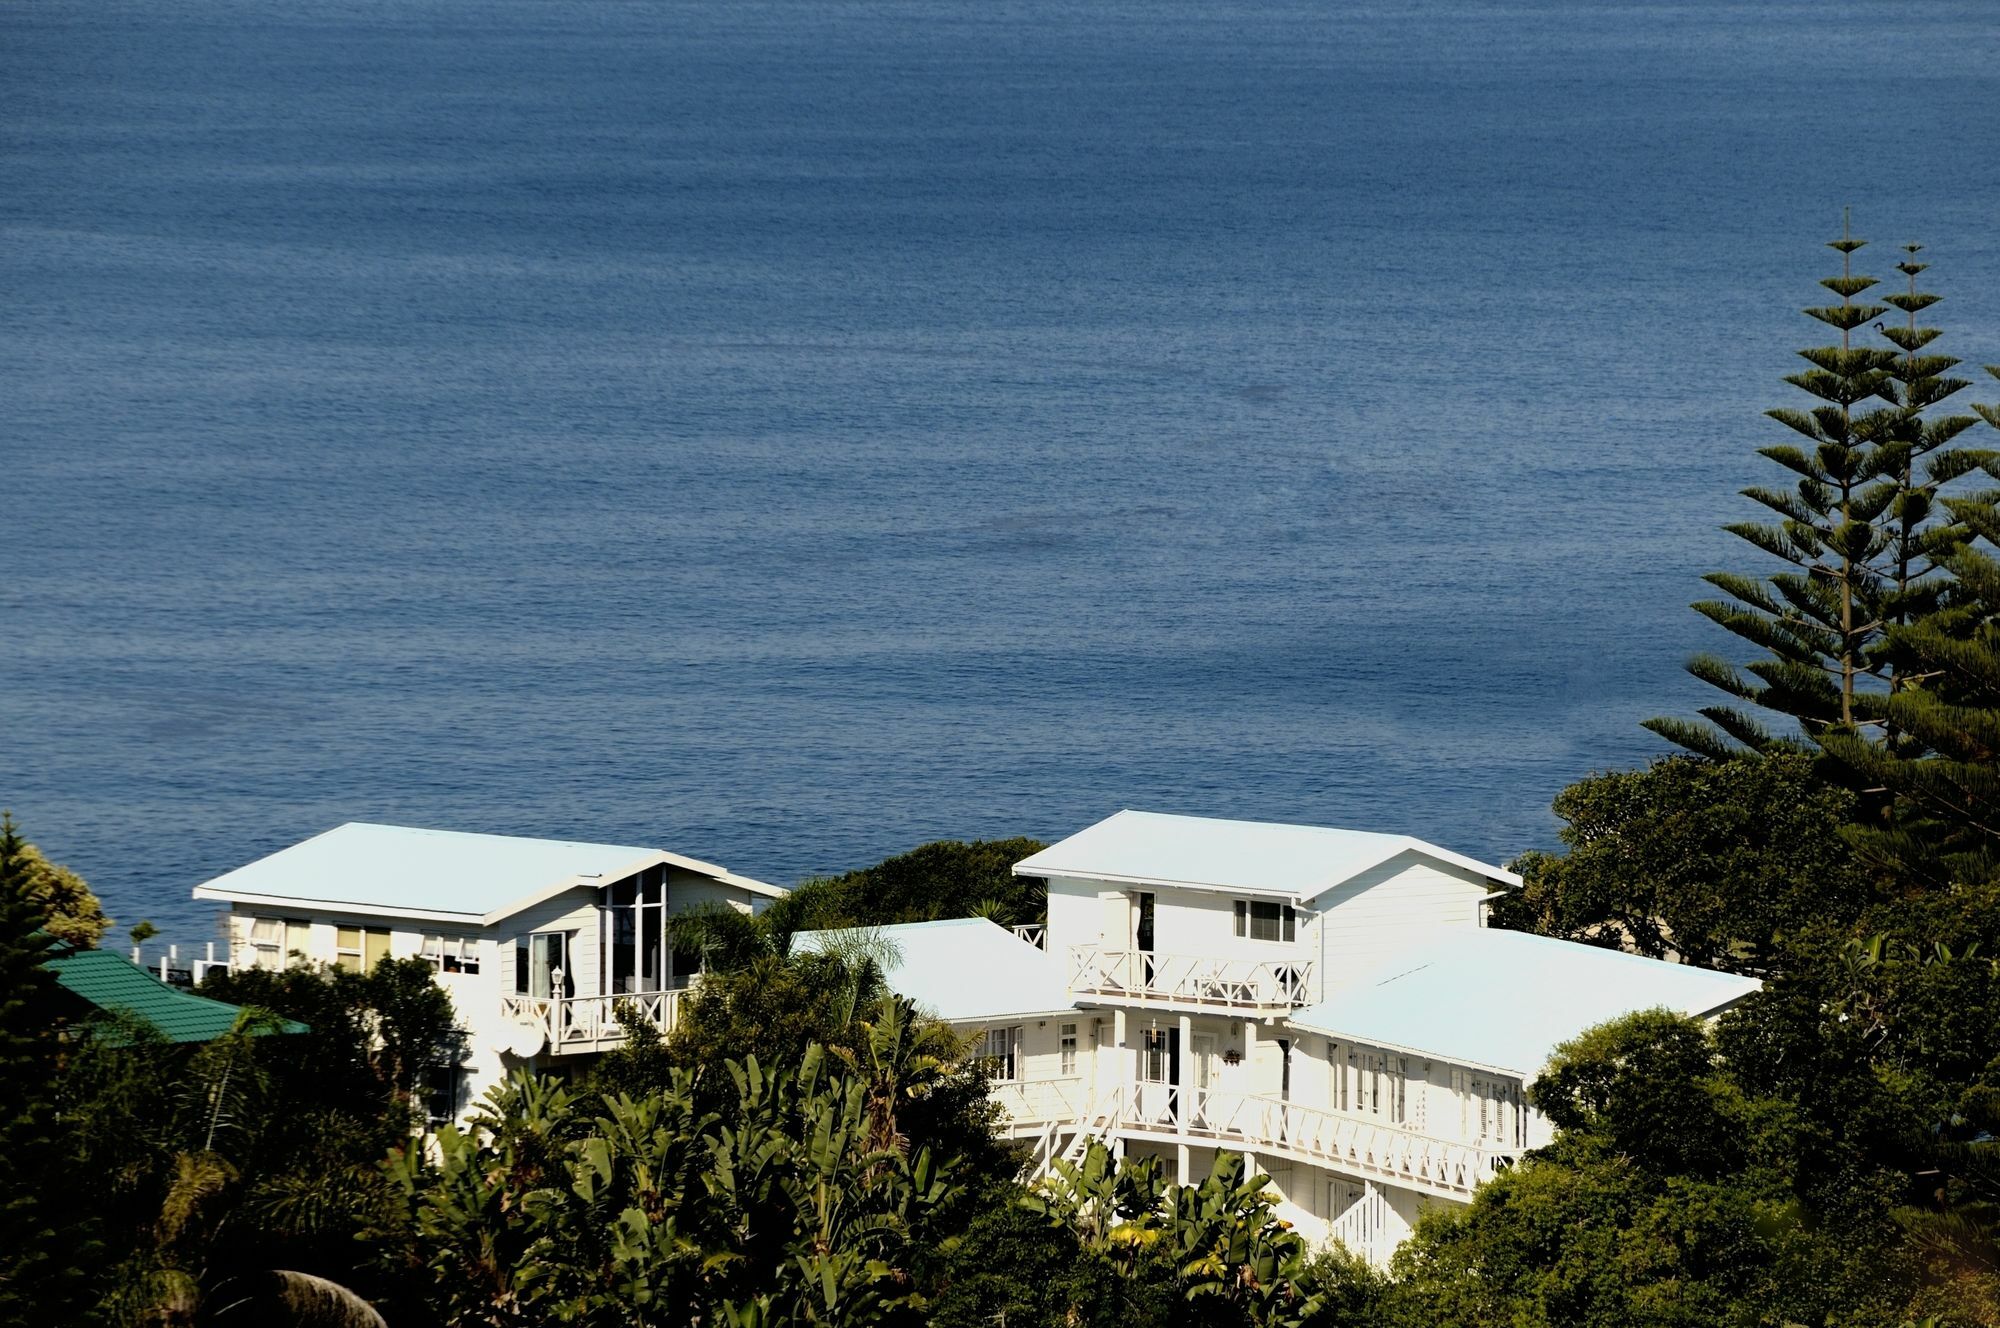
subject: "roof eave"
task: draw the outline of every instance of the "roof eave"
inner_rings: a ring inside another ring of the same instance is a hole
[[[1352,1041],[1387,1050],[1473,1069],[1485,1070],[1526,1080],[1533,1077],[1536,1072],[1490,1062],[1485,1062],[1446,1054],[1435,1049],[1388,1041],[1374,1036],[1303,1021],[1295,1017],[1289,1017],[1284,1021],[1290,1026],[1339,1040]]]
[[[1085,881],[1100,881],[1119,885],[1156,886],[1201,890],[1234,895],[1251,895],[1285,899],[1297,903],[1308,897],[1295,890],[1235,883],[1175,879],[1162,876],[1143,876],[1081,868],[1040,868],[1023,871],[1024,864],[1016,864],[1012,870],[1015,875],[1039,878],[1059,877],[1065,879]]]
[[[463,926],[481,924],[482,916],[476,913],[359,903],[223,889],[204,884],[193,888],[193,898],[273,908],[335,912],[367,917],[382,917],[440,922]]]

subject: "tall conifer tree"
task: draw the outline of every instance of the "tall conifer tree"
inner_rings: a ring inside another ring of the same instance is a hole
[[[1881,601],[1885,629],[1914,622],[1937,610],[1948,583],[1944,560],[1964,543],[1967,531],[1937,500],[1945,485],[1976,470],[1991,453],[1953,446],[1955,439],[1980,422],[1976,415],[1953,414],[1931,419],[1926,414],[1970,385],[1949,372],[1960,363],[1955,357],[1924,352],[1942,334],[1939,328],[1918,325],[1917,316],[1943,298],[1917,289],[1917,276],[1930,266],[1918,259],[1922,246],[1909,243],[1896,269],[1907,279],[1907,290],[1883,295],[1882,300],[1904,314],[1903,324],[1876,324],[1877,330],[1901,351],[1889,362],[1887,395],[1895,411],[1880,447],[1885,480],[1892,490],[1885,517],[1890,544]],[[1877,644],[1875,673],[1886,671],[1891,693],[1903,690],[1914,681],[1885,638]],[[1881,738],[1895,746],[1897,733],[1893,717],[1883,715]]]
[[[1888,627],[1881,653],[1896,664],[1899,687],[1879,702],[1883,718],[1900,737],[1893,743],[1873,743],[1854,733],[1829,734],[1821,742],[1826,751],[1862,779],[1894,797],[1894,817],[1888,824],[1855,828],[1851,837],[1864,854],[1908,884],[1936,888],[2000,883],[2000,489],[1942,500],[1959,526],[1950,551],[1939,556],[1950,580],[1941,604]],[[1975,454],[1988,474],[2000,479],[2000,454],[1988,451]],[[1976,404],[1972,411],[2000,430],[2000,406]],[[2000,366],[1988,366],[1987,373],[2000,380]]]
[[[48,1220],[47,1188],[59,1171],[54,1154],[51,1087],[55,1069],[48,1003],[53,979],[44,964],[54,942],[43,929],[44,915],[33,896],[28,848],[9,816],[0,815],[0,1323],[64,1322],[63,1306],[82,1279]]]
[[[1955,360],[1922,353],[1939,332],[1916,325],[1916,315],[1938,298],[1916,290],[1915,247],[1901,265],[1911,289],[1876,302],[1861,298],[1879,282],[1854,270],[1854,255],[1866,245],[1843,225],[1843,236],[1828,245],[1842,256],[1842,272],[1819,283],[1841,300],[1803,312],[1839,334],[1840,342],[1803,349],[1808,368],[1785,379],[1815,399],[1806,409],[1775,409],[1766,413],[1805,440],[1759,449],[1796,477],[1790,488],[1756,487],[1743,492],[1778,516],[1776,523],[1736,523],[1725,528],[1790,566],[1765,578],[1718,571],[1704,578],[1728,597],[1696,603],[1696,610],[1764,652],[1743,668],[1710,653],[1689,661],[1690,672],[1746,705],[1703,706],[1707,725],[1670,717],[1649,720],[1646,727],[1698,754],[1722,759],[1846,731],[1881,740],[1888,725],[1881,699],[1897,686],[1896,665],[1882,646],[1885,629],[1934,608],[1945,579],[1942,561],[1962,538],[1938,500],[1941,488],[1975,468],[1979,458],[1953,449],[1952,440],[1973,422],[1960,416],[1932,421],[1926,412],[1966,385],[1945,375]],[[1773,732],[1758,710],[1787,718],[1798,732]],[[1892,329],[1877,320],[1893,306],[1905,313],[1906,327]],[[1861,343],[1871,325],[1897,347]]]

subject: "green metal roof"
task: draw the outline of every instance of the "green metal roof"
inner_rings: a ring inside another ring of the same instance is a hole
[[[185,992],[171,986],[118,954],[98,949],[80,949],[48,959],[46,966],[54,973],[60,986],[85,1002],[101,1010],[128,1013],[157,1029],[169,1042],[208,1042],[230,1031],[242,1011],[239,1007]],[[280,1021],[281,1032],[306,1032],[306,1025],[294,1021]]]

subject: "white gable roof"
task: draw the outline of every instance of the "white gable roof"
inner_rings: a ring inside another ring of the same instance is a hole
[[[1539,1072],[1556,1046],[1595,1025],[1637,1011],[1662,1007],[1695,1017],[1716,1013],[1760,988],[1758,980],[1520,932],[1471,927],[1429,930],[1380,960],[1314,1006],[1289,1016],[1293,1026],[1465,1065],[1489,1067],[1528,1077]]]
[[[196,886],[194,897],[235,902],[316,905],[376,915],[490,923],[564,889],[604,884],[662,862],[761,894],[782,894],[777,888],[729,873],[720,867],[651,848],[471,833],[349,822]]]
[[[984,918],[964,918],[841,931],[811,931],[794,934],[793,951],[819,952],[849,944],[871,951],[880,943],[879,959],[888,988],[945,1022],[987,1021],[1058,1013],[1075,1008],[1057,963],[1043,951]]]
[[[1170,885],[1284,895],[1303,902],[1399,855],[1411,852],[1466,870],[1502,886],[1519,886],[1519,877],[1500,868],[1404,835],[1286,824],[1161,814],[1124,810],[1016,864],[1015,874],[1095,879],[1121,883]]]

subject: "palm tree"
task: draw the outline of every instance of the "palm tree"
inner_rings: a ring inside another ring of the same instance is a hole
[[[878,999],[872,1017],[858,1021],[858,1047],[835,1047],[835,1052],[863,1081],[868,1125],[864,1145],[867,1152],[906,1151],[908,1141],[898,1127],[897,1112],[904,1101],[925,1097],[952,1072],[968,1051],[968,1043],[938,1021],[922,1017],[907,999],[887,992]]]

